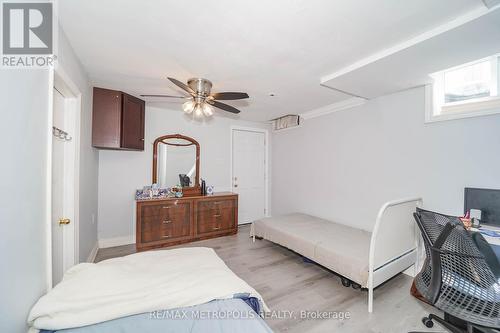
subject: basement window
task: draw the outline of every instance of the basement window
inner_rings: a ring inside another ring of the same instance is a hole
[[[452,68],[431,74],[434,82],[427,92],[428,102],[426,118],[427,122],[462,118],[500,113],[500,103],[499,88],[500,74],[499,67],[500,56],[499,54],[468,63]]]

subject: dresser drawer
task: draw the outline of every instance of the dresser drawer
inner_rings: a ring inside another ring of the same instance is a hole
[[[191,206],[190,202],[178,202],[159,205],[150,205],[141,208],[141,221],[140,225],[141,231],[141,243],[161,241],[190,236],[191,230],[190,226]],[[150,213],[156,213],[153,215]]]
[[[197,206],[197,234],[226,231],[235,227],[235,201],[230,199],[225,200],[216,200],[198,201]]]
[[[186,205],[190,204],[186,202],[175,201],[171,202],[168,202],[159,204],[151,205],[146,205],[141,207],[141,213],[140,213],[142,218],[146,217],[157,216],[169,216],[171,212],[171,211],[175,211],[179,209],[180,206]]]

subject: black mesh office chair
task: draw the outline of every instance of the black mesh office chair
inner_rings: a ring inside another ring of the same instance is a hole
[[[415,279],[415,287],[427,302],[446,313],[444,319],[432,314],[422,319],[423,323],[428,327],[433,327],[433,321],[436,321],[453,333],[473,332],[500,332],[500,287],[500,265],[497,258],[489,247],[479,250],[478,243],[474,238],[485,239],[479,234],[473,235],[464,228],[459,218],[435,213],[417,208],[414,216],[423,236],[426,254],[426,258],[422,269]]]

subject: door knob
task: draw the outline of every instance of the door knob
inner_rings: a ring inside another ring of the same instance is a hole
[[[66,218],[62,218],[60,219],[59,220],[59,225],[65,225],[70,224],[71,220],[70,222],[70,219]]]

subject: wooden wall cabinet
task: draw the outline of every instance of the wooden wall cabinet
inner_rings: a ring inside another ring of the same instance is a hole
[[[112,90],[94,87],[93,94],[92,145],[97,148],[124,150],[144,150],[145,102],[135,97],[119,91]]]
[[[138,251],[190,242],[198,240],[219,237],[237,233],[238,199],[238,194],[228,193],[220,193],[210,196],[195,196],[179,198],[158,199],[137,201],[136,214],[136,247]]]

